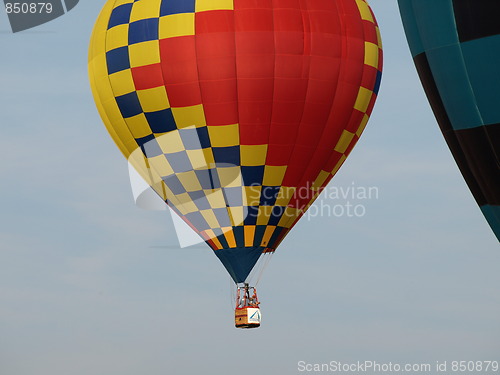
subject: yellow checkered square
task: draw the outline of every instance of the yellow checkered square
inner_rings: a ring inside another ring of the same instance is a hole
[[[106,31],[106,52],[110,51],[117,48],[123,47],[128,45],[128,40],[129,24],[123,24],[114,27]]]
[[[326,180],[330,175],[330,173],[322,170],[314,182],[312,186],[312,190],[318,190],[322,187]]]
[[[276,200],[275,205],[284,207],[287,206],[294,195],[296,189],[295,187],[291,187],[281,186],[281,187]]]
[[[213,211],[211,210],[200,210],[200,212],[204,218],[207,222],[210,227],[210,228],[215,229],[220,227],[220,225]]]
[[[375,44],[370,42],[365,42],[365,56],[364,63],[375,68],[378,68],[379,62],[379,49],[378,45]]]
[[[265,165],[266,157],[267,153],[268,145],[240,145],[241,166],[260,166]]]
[[[259,206],[259,210],[257,218],[257,225],[267,225],[268,223],[273,210],[273,206]]]
[[[205,157],[205,153],[203,149],[199,149],[195,150],[186,150],[189,159],[194,170],[203,170],[211,168],[211,166],[207,161]]]
[[[194,212],[198,211],[198,209],[194,203],[193,203],[192,199],[186,192],[182,194],[174,196],[177,200],[176,208],[180,209],[178,210],[184,215]]]
[[[164,155],[158,155],[160,156],[153,157],[148,159],[151,167],[156,173],[163,177],[167,177],[172,175],[174,174],[174,170],[172,168],[170,164]]]
[[[151,130],[148,122],[144,114],[145,113],[139,113],[141,114],[125,119],[127,126],[132,134],[134,138],[142,138],[152,134],[152,130]]]
[[[234,1],[232,0],[197,0],[196,2],[196,6],[195,10],[196,12],[200,12],[214,10],[233,10],[234,8]]]
[[[112,88],[114,96],[116,97],[130,93],[135,91],[135,86],[132,75],[130,69],[126,69],[109,75],[110,84]]]
[[[159,25],[159,38],[162,39],[190,35],[194,35],[195,31],[195,13],[181,13],[179,14],[168,15],[160,18]]]
[[[208,130],[212,147],[228,147],[235,146],[239,145],[239,127],[238,123],[233,125],[213,126],[208,126]]]
[[[151,18],[158,18],[160,15],[160,7],[163,0],[149,0],[147,1],[138,1],[134,2],[132,9],[130,18],[130,22]]]
[[[145,90],[137,90],[137,94],[142,108],[144,112],[154,112],[164,110],[171,107],[167,95],[165,87],[161,86]]]
[[[332,171],[331,175],[335,175],[343,164],[347,158],[347,156],[346,155],[342,155],[341,159],[338,162]]]
[[[290,207],[286,207],[285,211],[278,224],[278,226],[280,226],[286,228],[290,228],[296,220],[300,215],[302,211],[296,208]]]
[[[226,207],[226,202],[223,194],[221,189],[217,189],[213,190],[203,190],[207,199],[208,200],[210,205],[213,209]]]
[[[357,136],[360,137],[366,127],[367,124],[369,120],[369,117],[366,113],[363,117],[363,118],[356,133]]]
[[[174,130],[164,134],[155,136],[158,143],[162,151],[166,154],[180,152],[185,150],[183,143],[178,130]]]
[[[246,206],[257,206],[260,204],[260,200],[262,188],[262,186],[244,186],[242,191],[243,197],[243,205]]]
[[[303,209],[304,212],[308,210],[310,207],[315,201],[319,195],[321,193],[318,191],[316,191],[313,196],[309,201],[305,207]]]
[[[205,113],[204,115],[203,104],[198,105],[185,107],[172,108],[172,113],[174,117],[177,127],[180,129],[192,126],[199,127],[206,126]]]
[[[237,187],[242,186],[242,179],[240,167],[229,167],[227,168],[217,168],[217,171],[221,185],[221,187]]]
[[[132,68],[160,63],[160,57],[159,40],[153,40],[151,41],[147,41],[130,45],[129,48],[129,54],[130,64]]]
[[[214,168],[215,166],[215,162],[213,153],[211,148],[205,148],[207,149],[203,149],[204,156],[207,164],[210,168]]]
[[[363,0],[356,0],[357,5],[360,13],[363,20],[366,20],[375,23],[371,12],[367,3]]]
[[[263,185],[268,186],[280,186],[282,183],[287,167],[288,166],[268,166],[266,165],[264,170]]]
[[[244,207],[239,206],[237,207],[229,207],[228,210],[231,221],[232,226],[239,226],[243,225],[244,220],[246,212],[245,211]]]
[[[377,40],[379,48],[381,49],[383,48],[383,44],[381,36],[380,29],[378,26],[376,26]]]
[[[372,97],[373,93],[372,91],[361,86],[355,103],[354,108],[360,111],[361,112],[366,113],[367,110]]]
[[[340,153],[345,153],[345,152],[351,143],[353,139],[355,134],[350,132],[346,130],[344,130],[337,144],[334,149],[336,151]]]
[[[184,188],[187,192],[201,191],[202,187],[195,172],[193,171],[189,171],[187,172],[177,173],[176,175],[182,184]]]
[[[181,215],[184,215],[186,213],[183,213],[180,207],[181,205],[181,203],[172,192],[164,182],[164,186],[167,193],[167,196],[169,204],[174,206],[180,211]]]

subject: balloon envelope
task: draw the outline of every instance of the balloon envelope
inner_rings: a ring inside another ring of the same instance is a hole
[[[245,280],[261,255],[273,251],[341,166],[364,130],[376,98],[381,78],[382,56],[380,37],[373,14],[364,0],[287,0],[275,1],[253,0],[121,0],[107,2],[97,21],[91,41],[89,66],[92,89],[98,107],[109,132],[121,150],[153,188],[211,247],[237,283]]]
[[[398,0],[409,45],[421,80],[447,143],[469,187],[482,211],[496,235],[500,241],[500,77],[499,71],[500,61],[500,24],[497,19],[500,12],[500,2],[483,0]]]

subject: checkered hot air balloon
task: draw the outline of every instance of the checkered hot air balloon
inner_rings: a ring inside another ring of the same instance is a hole
[[[500,60],[500,23],[497,18],[500,13],[500,1],[494,0],[399,0],[399,5],[409,45],[420,77],[445,139],[468,185],[483,213],[500,241],[500,76],[499,72]]]
[[[381,79],[382,61],[381,40],[375,18],[365,0],[109,0],[97,20],[91,41],[89,66],[92,89],[98,108],[110,134],[123,153],[168,205],[206,241],[237,284],[244,283],[262,254],[272,253],[341,166],[364,130],[375,102]]]

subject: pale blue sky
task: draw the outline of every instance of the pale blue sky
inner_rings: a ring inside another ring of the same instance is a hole
[[[380,198],[362,202],[367,210],[364,218],[320,217],[302,221],[280,246],[259,287],[264,323],[258,330],[242,331],[234,329],[229,277],[209,248],[174,249],[177,243],[171,219],[165,212],[142,211],[134,206],[128,182],[127,165],[106,132],[97,113],[87,82],[87,47],[91,28],[103,3],[86,0],[62,18],[30,31],[12,35],[4,12],[0,12],[0,112],[2,161],[0,165],[0,373],[7,375],[95,375],[226,374],[237,371],[240,375],[296,374],[298,361],[316,362],[369,360],[434,364],[436,360],[500,360],[500,250],[497,241],[470,194],[446,146],[424,96],[409,55],[395,0],[371,0],[385,39],[385,70],[379,100],[364,136],[334,181],[337,186],[377,186]]]

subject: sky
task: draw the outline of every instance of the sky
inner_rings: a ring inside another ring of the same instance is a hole
[[[371,199],[321,197],[315,207],[319,213],[322,207],[340,206],[336,214],[305,216],[279,247],[258,287],[264,321],[258,330],[234,329],[230,278],[214,254],[205,245],[180,249],[171,218],[166,212],[144,211],[135,206],[130,187],[127,164],[108,135],[95,108],[87,78],[87,50],[91,29],[103,2],[85,0],[63,17],[36,28],[16,34],[11,33],[5,12],[0,11],[0,153],[0,373],[7,375],[91,375],[230,374],[301,374],[299,364],[369,361],[434,365],[439,361],[500,360],[500,251],[498,243],[467,188],[442,137],[423,92],[410,57],[395,0],[371,0],[384,40],[385,62],[383,83],[374,113],[361,140],[332,183],[338,189],[375,188]],[[364,215],[337,215],[347,204],[360,205]]]

